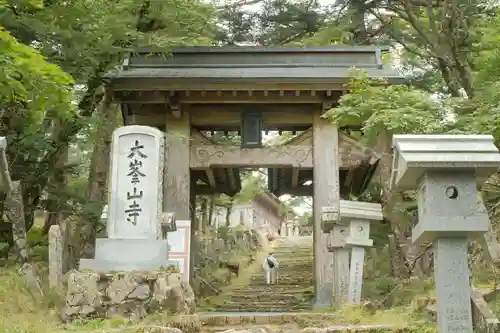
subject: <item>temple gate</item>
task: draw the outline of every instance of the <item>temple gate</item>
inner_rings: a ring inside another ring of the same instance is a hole
[[[175,49],[168,55],[156,52],[142,52],[131,54],[119,70],[109,76],[108,90],[115,102],[120,104],[125,125],[149,125],[166,132],[163,212],[174,212],[177,220],[192,220],[194,215],[190,208],[196,195],[223,193],[232,196],[241,190],[240,168],[268,168],[268,189],[276,195],[313,196],[315,276],[315,305],[319,307],[331,305],[333,288],[333,256],[326,248],[331,229],[320,222],[323,207],[338,207],[340,198],[346,198],[350,193],[358,194],[364,190],[377,165],[378,159],[374,153],[349,136],[346,132],[360,128],[338,128],[320,116],[334,106],[342,95],[352,66],[364,70],[368,78],[386,78],[390,84],[403,82],[402,78],[382,64],[381,53],[385,48],[361,47],[299,48],[298,49],[241,47],[233,48],[194,47],[182,49]],[[267,131],[292,132],[296,135],[280,146],[264,146],[262,133]],[[241,136],[241,146],[215,144],[209,134],[215,131],[236,132]]]

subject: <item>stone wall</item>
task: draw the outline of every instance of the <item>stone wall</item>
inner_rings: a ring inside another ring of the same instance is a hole
[[[66,294],[61,312],[62,321],[68,322],[77,319],[124,317],[133,321],[138,320],[150,313],[159,312],[190,314],[195,312],[195,297],[190,284],[183,280],[181,274],[168,272],[118,272],[102,274],[91,272],[72,271],[67,276]]]

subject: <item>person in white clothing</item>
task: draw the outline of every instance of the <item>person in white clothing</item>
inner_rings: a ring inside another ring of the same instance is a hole
[[[276,284],[277,282],[277,275],[278,277],[277,269],[279,266],[279,264],[277,260],[274,256],[274,252],[271,252],[264,260],[263,265],[264,271],[265,269],[266,279],[266,283],[269,284]]]

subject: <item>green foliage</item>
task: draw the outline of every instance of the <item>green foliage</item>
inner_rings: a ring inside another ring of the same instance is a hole
[[[215,38],[220,43],[226,45],[236,45],[250,43],[254,43],[258,45],[273,46],[285,45],[290,43],[315,34],[322,25],[326,17],[327,13],[326,8],[315,2],[300,0],[264,0],[260,2],[260,9],[255,10],[255,7],[248,7],[243,5],[238,1],[232,3],[229,0],[227,5],[219,7],[218,18],[218,23]]]
[[[301,217],[300,215],[299,221],[300,225],[305,226],[313,226],[313,217],[312,212],[305,212]]]
[[[92,115],[104,96],[105,74],[120,64],[125,56],[136,49],[147,47],[167,52],[172,46],[206,44],[210,43],[214,14],[214,7],[199,0],[185,0],[172,2],[119,0],[120,1],[86,0],[52,1],[9,0],[0,3],[0,73],[0,102],[1,116],[0,136],[7,136],[9,144],[7,152],[13,180],[22,179],[25,199],[25,211],[41,208],[55,210],[63,210],[67,213],[79,214],[79,205],[85,204],[88,182],[90,158],[96,134],[103,123]],[[69,164],[64,160],[69,149]],[[32,221],[26,221],[29,229]],[[48,193],[48,200],[42,199]]]
[[[229,239],[230,229],[231,231],[230,227],[226,226],[219,226],[217,233],[218,237],[222,239],[227,240]]]
[[[265,185],[264,180],[260,176],[250,175],[243,183],[242,188],[239,193],[236,194],[234,198],[234,202],[238,204],[244,204],[248,203],[253,200],[257,196],[263,194],[265,190]]]
[[[339,106],[328,111],[324,116],[341,126],[362,124],[365,137],[368,141],[375,139],[380,133],[395,134],[420,133],[440,133],[453,129],[453,124],[446,119],[453,112],[455,104],[461,103],[461,100],[440,100],[432,98],[428,93],[405,85],[400,85],[385,87],[367,78],[362,74],[351,79],[346,88],[351,92],[340,99]]]
[[[41,304],[36,302],[29,289],[25,281],[16,271],[18,267],[4,268],[0,271],[0,332],[20,333],[35,332],[45,333],[54,332],[59,324],[56,317],[50,315],[48,306],[55,304],[53,294],[47,295],[47,299],[43,299]],[[48,289],[43,285],[44,290]]]
[[[27,234],[28,247],[30,251],[31,260],[32,259],[35,261],[39,261],[48,262],[48,240],[47,236],[43,233],[42,229],[37,227],[33,227]]]
[[[48,63],[40,53],[31,47],[18,42],[12,35],[0,27],[0,47],[3,51],[0,55],[0,98],[0,107],[15,112],[15,116],[27,120],[24,125],[38,126],[49,110],[57,112],[61,115],[66,115],[74,110],[71,104],[73,79],[56,65]]]

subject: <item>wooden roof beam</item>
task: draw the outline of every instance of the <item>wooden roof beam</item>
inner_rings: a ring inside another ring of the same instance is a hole
[[[171,99],[171,96],[175,96],[180,104],[202,104],[211,103],[224,104],[228,103],[237,104],[250,104],[255,103],[259,104],[280,103],[285,103],[289,104],[298,103],[322,103],[326,95],[329,91],[328,99],[334,100],[340,98],[342,91],[323,90],[319,91],[312,89],[306,89],[302,91],[294,87],[290,90],[256,90],[252,89],[244,90],[195,90],[187,91],[183,90],[177,91],[168,91],[148,90],[145,86],[144,90],[136,91],[132,90],[124,91],[114,91],[114,99],[119,102],[125,104],[168,104]]]

